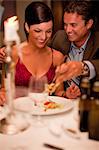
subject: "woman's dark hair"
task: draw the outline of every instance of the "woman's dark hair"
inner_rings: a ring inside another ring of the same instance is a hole
[[[46,4],[42,2],[36,1],[37,2],[33,2],[28,5],[25,10],[25,21],[28,25],[30,27],[32,25],[41,23],[51,21],[51,19],[54,24],[54,18],[51,10]],[[28,36],[28,34],[25,29],[26,36]]]
[[[93,19],[95,25],[96,21],[96,18],[94,6],[94,2],[89,0],[71,0],[73,1],[68,1],[68,2],[64,10],[64,14],[65,12],[70,13],[76,13],[82,16],[82,17],[85,21],[86,24],[88,22],[86,21],[90,21],[88,20]]]

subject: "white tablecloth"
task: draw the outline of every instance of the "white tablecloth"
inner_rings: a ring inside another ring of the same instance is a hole
[[[66,127],[69,127],[78,128],[77,113],[77,109],[75,106],[74,109],[70,111],[57,115],[48,116],[44,117],[44,115],[42,118],[46,123],[47,124],[42,127],[38,127],[32,123],[32,120],[34,123],[34,118],[33,116],[31,122],[31,126],[25,131],[21,133],[14,135],[8,135],[0,134],[0,150],[49,150],[49,148],[44,147],[43,144],[46,143],[47,143],[58,146],[64,149],[65,150],[99,150],[99,142],[97,141],[88,139],[88,133],[80,133],[81,138],[79,139],[74,138],[65,133],[63,130],[60,132],[60,136],[56,136],[50,132],[49,128],[51,124],[54,124],[54,129],[56,124],[57,128],[59,126],[62,124],[66,125]],[[75,104],[76,107],[76,102],[74,102]]]

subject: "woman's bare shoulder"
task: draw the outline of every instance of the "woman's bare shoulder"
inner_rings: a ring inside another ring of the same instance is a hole
[[[60,65],[64,60],[64,56],[60,51],[53,49],[53,61],[55,65]]]

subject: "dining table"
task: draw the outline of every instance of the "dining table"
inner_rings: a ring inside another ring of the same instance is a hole
[[[37,126],[35,122],[35,121],[37,118],[37,116],[35,115],[30,115],[30,114],[25,112],[27,116],[28,119],[27,119],[30,124],[28,128],[25,130],[16,134],[12,134],[14,135],[0,133],[0,150],[55,150],[53,149],[60,150],[89,150],[87,149],[94,150],[99,150],[99,141],[93,140],[88,138],[88,132],[80,132],[79,127],[79,121],[78,106],[79,100],[77,99],[73,100],[69,100],[72,101],[72,107],[71,107],[65,111],[62,111],[58,113],[54,113],[45,115],[44,114],[40,116],[41,121],[43,121],[43,123],[41,126]]]

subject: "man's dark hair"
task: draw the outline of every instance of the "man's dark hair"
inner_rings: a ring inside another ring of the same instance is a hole
[[[94,23],[95,26],[96,22],[96,18],[94,6],[94,1],[82,0],[71,0],[73,1],[68,1],[68,2],[64,10],[64,14],[65,12],[70,13],[77,13],[77,14],[82,16],[82,17],[85,21],[86,24],[88,22],[86,21],[90,21],[88,20],[93,19]]]

